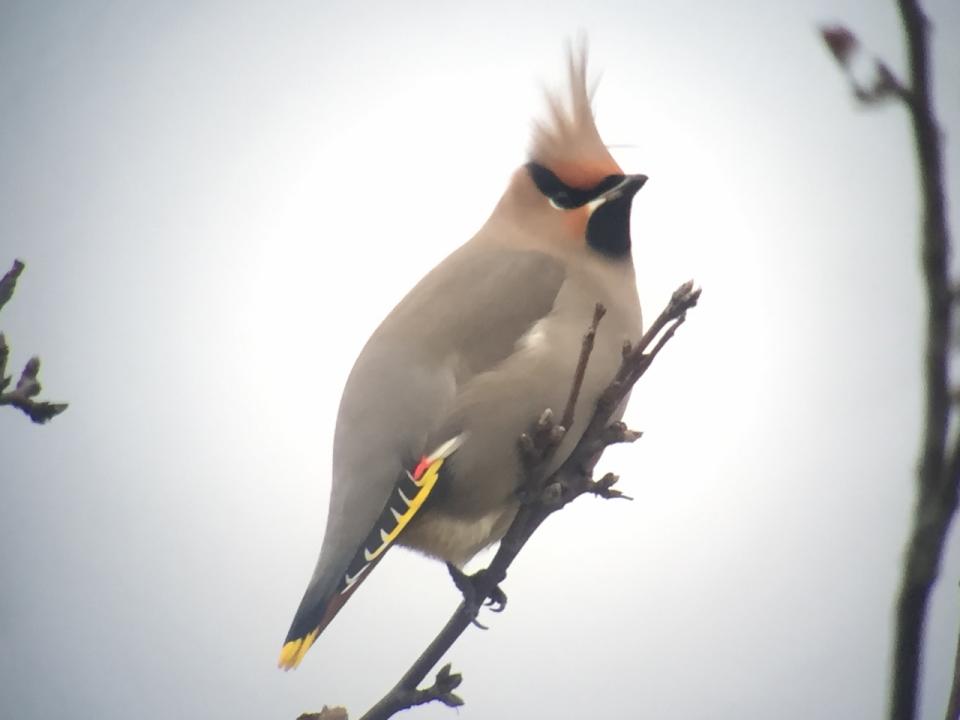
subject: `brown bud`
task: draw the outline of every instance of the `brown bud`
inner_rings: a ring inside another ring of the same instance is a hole
[[[832,26],[822,26],[820,29],[821,34],[828,48],[839,64],[845,68],[849,66],[850,60],[854,52],[858,49],[859,43],[855,35],[845,27],[840,25],[834,25]]]

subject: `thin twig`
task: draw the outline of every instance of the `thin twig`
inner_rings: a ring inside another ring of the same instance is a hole
[[[296,720],[348,720],[348,714],[345,708],[341,707],[332,707],[324,706],[319,713],[305,713],[300,715]]]
[[[856,36],[842,25],[820,26],[820,33],[825,43],[846,76],[855,98],[864,105],[876,105],[884,101],[898,98],[906,102],[912,102],[909,91],[883,61],[877,58],[873,58],[873,77],[869,83],[862,82],[853,71],[853,58],[860,50],[860,45]]]
[[[625,353],[621,366],[612,383],[601,393],[597,409],[584,433],[584,437],[589,436],[594,437],[608,424],[613,413],[630,391],[633,385],[646,370],[652,360],[647,358],[646,350],[670,323],[682,322],[687,310],[695,306],[699,299],[701,293],[700,289],[694,289],[692,281],[688,281],[674,292],[667,306],[660,314],[635,346]],[[659,348],[655,348],[655,352],[659,352]],[[669,334],[674,334],[672,329]]]
[[[43,424],[69,407],[64,403],[52,403],[33,399],[42,391],[38,376],[41,361],[35,356],[28,360],[13,391],[6,391],[12,380],[11,376],[6,375],[6,368],[9,357],[9,347],[6,342],[4,335],[0,332],[0,406],[8,405],[20,409],[35,423]],[[21,261],[15,260],[11,269],[0,280],[0,309],[10,300],[15,290],[18,279],[25,267]]]
[[[534,532],[546,518],[580,495],[589,492],[605,497],[621,497],[620,493],[612,488],[617,476],[607,475],[599,481],[592,480],[592,470],[603,448],[612,443],[634,440],[640,435],[629,431],[621,422],[611,427],[610,420],[613,412],[635,383],[646,371],[656,354],[683,320],[688,309],[696,305],[700,292],[690,282],[685,284],[674,293],[669,304],[636,346],[626,349],[617,375],[603,394],[605,400],[598,403],[584,433],[569,456],[547,479],[540,491],[526,496],[488,568],[473,576],[476,592],[472,602],[462,601],[444,627],[400,680],[361,720],[385,720],[401,710],[436,699],[446,702],[442,697],[429,697],[434,689],[417,690],[430,671],[476,618],[483,603],[506,577],[508,568]],[[587,350],[581,349],[584,370],[592,348],[592,341]],[[443,672],[450,676],[447,665],[437,677],[434,687],[440,685]],[[591,326],[594,332],[602,314],[598,311]],[[645,351],[657,339],[660,339],[648,355]],[[579,362],[576,375],[581,375]],[[461,676],[455,675],[458,685]],[[588,346],[586,338],[583,347]]]
[[[592,352],[599,323],[605,314],[607,309],[600,303],[596,303],[592,322],[582,341],[581,351],[565,410],[560,423],[565,430],[569,430],[573,424],[575,412],[575,408],[583,382],[589,358]]]
[[[25,266],[23,262],[19,260],[14,260],[12,268],[0,279],[0,310],[10,300],[15,290],[17,281]]]
[[[539,472],[545,465],[547,460],[559,446],[567,432],[573,425],[575,410],[600,322],[606,313],[606,308],[600,303],[596,303],[591,323],[582,340],[580,352],[567,402],[559,425],[555,421],[552,409],[545,409],[530,431],[521,434],[518,440],[518,447],[525,474],[525,480],[520,492],[521,499],[542,491],[544,478],[538,478]]]
[[[461,603],[442,630],[392,689],[359,719],[362,720],[384,720],[403,710],[438,699],[449,706],[455,707],[463,704],[463,700],[451,691],[462,682],[461,674],[450,674],[450,664],[444,666],[438,674],[434,685],[424,690],[417,690],[418,686],[449,648],[471,623],[476,614],[467,609],[465,601]],[[446,670],[446,677],[440,677]]]

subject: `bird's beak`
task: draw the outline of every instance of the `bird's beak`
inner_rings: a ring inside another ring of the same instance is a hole
[[[641,174],[626,175],[624,180],[605,194],[608,201],[622,196],[631,197],[647,182],[648,176]]]
[[[591,211],[595,209],[604,203],[622,198],[630,198],[648,181],[648,176],[641,174],[626,175],[623,180],[615,186],[592,201],[588,205]]]

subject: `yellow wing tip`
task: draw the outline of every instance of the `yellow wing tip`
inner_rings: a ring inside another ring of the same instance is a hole
[[[316,629],[304,637],[287,642],[283,647],[280,654],[278,662],[278,667],[286,671],[297,668],[314,642],[320,630]]]

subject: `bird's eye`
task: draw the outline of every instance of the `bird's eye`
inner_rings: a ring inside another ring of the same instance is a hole
[[[554,208],[560,210],[564,210],[570,208],[570,200],[569,195],[565,190],[560,190],[549,196],[548,199]]]

